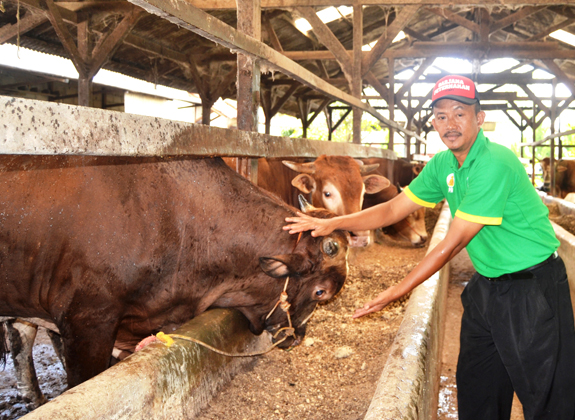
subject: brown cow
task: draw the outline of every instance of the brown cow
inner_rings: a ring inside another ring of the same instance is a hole
[[[258,158],[258,170],[257,185],[267,191],[275,195],[288,204],[294,207],[299,207],[298,198],[299,191],[291,185],[291,180],[299,174],[285,166],[280,159],[270,158]],[[237,158],[223,158],[224,162],[231,168],[236,170]],[[300,159],[302,163],[305,160]]]
[[[170,330],[211,307],[235,307],[246,316],[254,333],[273,332],[288,324],[285,313],[276,310],[267,321],[266,316],[278,300],[285,282],[275,278],[291,277],[287,290],[296,338],[290,337],[280,345],[286,347],[297,343],[305,333],[305,323],[318,302],[331,298],[342,288],[347,272],[347,240],[344,232],[337,231],[326,237],[314,238],[305,233],[300,239],[281,230],[286,216],[295,215],[295,210],[236,174],[219,159],[31,156],[0,156],[0,163],[0,301],[0,316],[40,318],[55,324],[61,334],[69,386],[74,386],[108,368],[113,347],[132,351],[141,339],[160,330]],[[313,210],[312,214],[324,217],[326,213]]]
[[[304,194],[311,194],[313,206],[325,208],[337,215],[345,215],[361,211],[365,195],[375,194],[390,185],[389,179],[377,174],[364,175],[376,169],[378,165],[365,165],[360,161],[347,156],[331,156],[321,155],[314,162],[306,163],[298,163],[290,161],[284,161],[285,165],[300,174],[292,180],[292,184]],[[360,231],[351,233],[350,246],[360,247],[368,245],[370,241],[369,231]]]
[[[384,229],[386,233],[397,239],[403,239],[408,241],[415,246],[423,246],[426,242],[428,237],[425,222],[425,208],[420,208],[406,218]],[[363,208],[365,209],[390,200],[399,194],[400,190],[399,186],[391,186],[375,194],[365,197]],[[375,158],[361,159],[368,165],[377,163],[381,165],[376,170],[377,173],[386,174],[388,170],[387,164],[388,160]],[[409,182],[422,170],[423,164],[410,164],[410,172],[413,177]],[[406,173],[405,166],[402,162],[399,166]],[[409,177],[404,172],[404,180]],[[392,161],[394,164],[394,169],[396,161]]]
[[[570,193],[575,191],[575,160],[569,159],[562,159],[555,162],[555,190],[552,194],[557,197],[564,198]],[[551,170],[550,169],[550,158],[547,157],[539,161],[541,165],[544,177],[544,187],[546,187],[546,191],[550,191]]]

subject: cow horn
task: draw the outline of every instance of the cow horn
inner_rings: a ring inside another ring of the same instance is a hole
[[[365,174],[374,170],[378,168],[379,166],[379,164],[371,164],[367,165],[364,165],[360,166],[360,172],[361,174]]]
[[[289,168],[297,172],[301,173],[314,174],[316,170],[315,164],[314,162],[304,163],[298,163],[290,161],[282,161],[283,164]]]
[[[314,206],[309,203],[302,194],[298,194],[298,199],[301,210],[305,213],[309,212],[309,211],[314,209]]]

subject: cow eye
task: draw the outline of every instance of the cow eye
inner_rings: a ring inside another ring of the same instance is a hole
[[[322,289],[318,290],[317,290],[315,294],[316,294],[316,297],[320,298],[325,294],[325,290],[320,290]]]
[[[326,191],[325,193],[324,191],[324,196],[326,197],[330,197],[331,195],[332,194],[328,191]]]
[[[336,242],[332,240],[325,240],[323,243],[323,250],[328,256],[333,257],[338,254],[339,248],[339,244]]]

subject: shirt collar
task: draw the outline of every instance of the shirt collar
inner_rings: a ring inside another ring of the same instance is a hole
[[[475,141],[470,150],[462,166],[460,167],[455,155],[452,154],[452,166],[455,170],[459,170],[465,168],[469,168],[483,149],[485,148],[487,141],[482,128],[481,128],[477,136]]]

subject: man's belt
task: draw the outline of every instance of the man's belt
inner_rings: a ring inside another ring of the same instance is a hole
[[[542,262],[525,269],[516,272],[504,274],[495,278],[485,277],[490,281],[494,282],[501,281],[512,280],[531,279],[535,277],[533,272],[558,258],[558,254],[556,250],[551,256]]]

